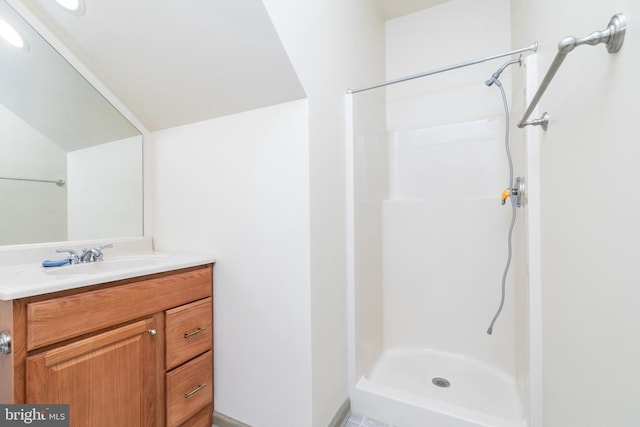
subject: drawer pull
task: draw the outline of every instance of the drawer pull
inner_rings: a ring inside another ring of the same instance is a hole
[[[196,387],[196,388],[189,392],[184,394],[184,398],[186,399],[192,396],[196,393],[203,389],[205,386],[206,388],[206,382],[205,384],[201,384]]]
[[[187,339],[202,332],[206,330],[206,328],[204,327],[198,327],[197,329],[192,332],[184,334],[184,339]]]

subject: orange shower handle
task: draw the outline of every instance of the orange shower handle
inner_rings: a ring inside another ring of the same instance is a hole
[[[511,195],[511,190],[509,189],[504,189],[501,195],[501,204],[504,205],[505,205],[506,201]]]
[[[526,203],[526,192],[525,185],[523,177],[517,177],[514,182],[513,188],[506,188],[502,191],[501,198],[501,204],[505,205],[507,199],[513,196],[516,207],[523,207]]]

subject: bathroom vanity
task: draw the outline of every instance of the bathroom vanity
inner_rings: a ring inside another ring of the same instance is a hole
[[[7,331],[11,337],[10,354],[0,356],[0,403],[69,404],[71,426],[212,426],[213,407],[213,261],[190,266],[195,262],[173,264],[181,267],[168,270],[171,260],[169,256],[162,266],[145,267],[111,271],[107,263],[93,268],[106,270],[92,274],[82,270],[81,265],[75,278],[73,265],[53,276],[54,286],[60,287],[60,282],[79,283],[84,279],[97,283],[44,293],[9,299],[0,291],[0,331]],[[119,277],[104,282],[104,277]],[[148,274],[143,272],[167,270]]]

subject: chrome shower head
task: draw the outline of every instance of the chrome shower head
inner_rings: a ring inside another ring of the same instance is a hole
[[[496,82],[497,82],[500,76],[505,69],[510,65],[517,63],[520,65],[522,64],[522,55],[520,55],[517,59],[513,59],[507,62],[500,67],[485,83],[488,86],[490,86]]]

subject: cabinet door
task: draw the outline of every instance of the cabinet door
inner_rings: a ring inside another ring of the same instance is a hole
[[[128,427],[153,426],[160,425],[163,420],[158,420],[157,411],[163,396],[158,396],[158,364],[162,354],[161,331],[157,330],[159,322],[154,318],[149,318],[32,356],[27,358],[27,384],[26,397],[27,403],[40,404],[70,404],[70,426],[75,427]]]

